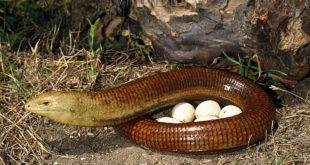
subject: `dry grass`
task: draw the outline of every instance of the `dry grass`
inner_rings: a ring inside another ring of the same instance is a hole
[[[174,69],[175,65],[168,64],[164,62],[153,62],[147,57],[134,54],[134,51],[124,52],[107,51],[101,54],[100,58],[90,58],[88,50],[77,50],[74,55],[67,56],[63,55],[59,57],[38,53],[35,46],[32,52],[11,52],[2,44],[0,48],[0,66],[1,70],[0,85],[0,164],[55,164],[56,160],[60,164],[99,164],[112,159],[116,162],[110,164],[123,164],[125,160],[129,164],[143,164],[144,160],[136,159],[124,160],[126,156],[121,157],[118,148],[130,147],[132,144],[118,138],[112,128],[81,128],[62,125],[24,111],[23,106],[28,98],[43,92],[53,90],[64,90],[95,91],[113,87],[141,77],[168,70]],[[284,107],[277,110],[279,118],[279,127],[268,139],[268,141],[259,145],[237,153],[214,156],[188,156],[143,150],[135,146],[134,150],[139,154],[148,152],[150,157],[146,164],[170,164],[169,161],[174,160],[173,164],[290,164],[310,164],[310,120],[309,105],[305,104],[293,107]],[[96,65],[97,69],[95,77],[89,75],[89,70]],[[12,65],[17,67],[9,70],[8,61],[16,61]],[[73,146],[72,144],[84,146],[84,148]],[[130,150],[126,154],[136,154]]]

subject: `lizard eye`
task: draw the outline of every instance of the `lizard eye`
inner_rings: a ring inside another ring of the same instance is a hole
[[[46,106],[50,104],[49,103],[48,101],[41,103]]]

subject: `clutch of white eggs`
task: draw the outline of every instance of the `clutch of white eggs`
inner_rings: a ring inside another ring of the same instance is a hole
[[[171,117],[162,117],[155,119],[159,122],[170,123],[183,123],[204,121],[213,120],[230,117],[240,114],[242,111],[239,107],[232,105],[228,105],[221,108],[219,104],[215,101],[211,100],[207,100],[200,103],[195,110],[194,106],[189,103],[185,102],[182,102],[175,105],[172,109]]]

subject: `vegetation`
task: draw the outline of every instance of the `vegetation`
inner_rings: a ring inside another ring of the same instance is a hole
[[[266,74],[270,73],[275,72],[273,73],[278,73],[284,76],[287,76],[287,74],[283,72],[276,70],[263,70],[260,63],[258,58],[257,55],[250,55],[243,58],[241,58],[238,54],[238,60],[236,60],[228,55],[227,53],[223,52],[223,54],[225,57],[227,59],[235,65],[233,68],[233,70],[237,69],[240,75],[242,76],[250,79],[261,85],[268,85],[268,82],[266,83],[259,82],[260,78],[261,80],[262,75]]]
[[[0,0],[0,24],[3,26],[0,26],[0,36],[3,40],[8,42],[12,48],[17,49],[22,46],[23,47],[28,47],[27,44],[30,43],[34,43],[43,38],[42,36],[48,37],[51,33],[53,28],[58,27],[67,27],[69,17],[68,4],[66,0]]]

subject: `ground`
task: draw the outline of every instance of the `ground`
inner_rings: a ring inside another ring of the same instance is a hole
[[[281,108],[277,110],[279,114],[283,115],[279,120],[279,127],[266,141],[259,144],[237,152],[220,155],[188,155],[157,151],[142,148],[125,139],[118,134],[111,128],[94,128],[90,129],[67,126],[48,121],[48,124],[38,133],[48,145],[55,154],[47,154],[45,160],[49,164],[116,164],[134,164],[161,165],[178,164],[182,165],[199,164],[287,164],[310,164],[309,160],[310,152],[310,141],[309,137],[310,123],[309,116],[306,116],[308,110],[303,106],[298,106],[293,108]]]
[[[63,55],[41,54],[34,48],[32,52],[14,52],[6,51],[5,45],[2,44],[0,58],[1,71],[0,122],[0,164],[56,164],[60,165],[79,164],[134,164],[152,165],[177,164],[182,165],[201,164],[310,164],[310,123],[309,102],[305,102],[299,105],[282,105],[277,108],[278,128],[261,143],[243,150],[227,154],[213,155],[189,155],[170,153],[142,148],[117,134],[112,127],[96,128],[86,128],[64,125],[25,111],[22,106],[29,98],[46,91],[55,90],[96,91],[116,86],[138,78],[181,67],[193,67],[173,64],[163,61],[154,61],[151,57],[127,53],[116,53],[112,51],[101,54],[100,58],[92,58],[88,50],[81,50],[70,56]]]

